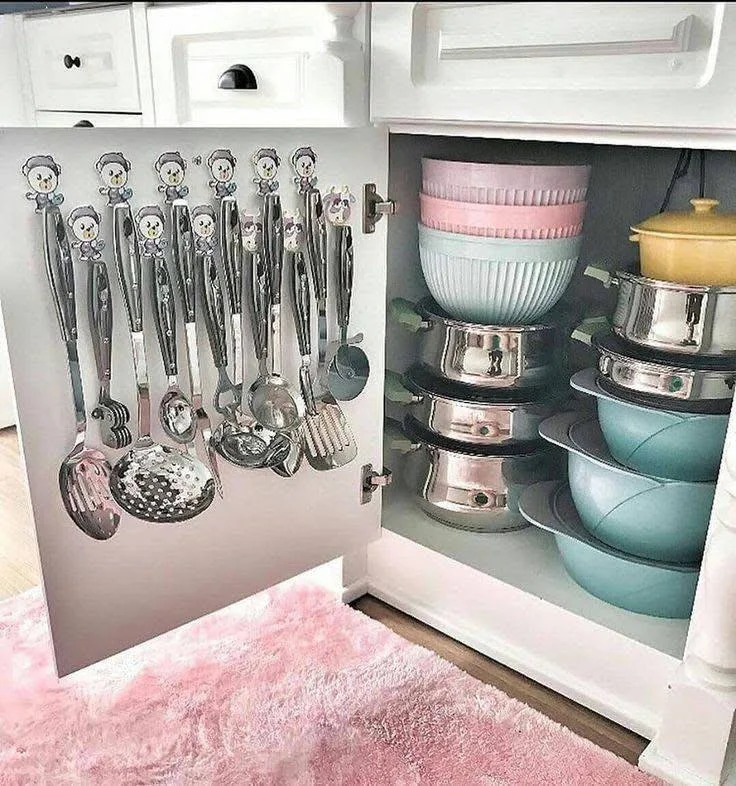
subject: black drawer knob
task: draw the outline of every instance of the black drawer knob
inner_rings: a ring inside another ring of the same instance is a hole
[[[68,54],[66,54],[63,59],[63,63],[67,69],[71,69],[73,67],[79,68],[81,65],[81,61],[78,56],[74,57]]]
[[[75,123],[73,127],[94,127],[93,123],[91,121],[84,119],[81,120]]]
[[[257,89],[257,80],[251,68],[243,64],[235,64],[228,68],[220,77],[218,81],[218,88],[223,89],[246,90],[253,90]]]

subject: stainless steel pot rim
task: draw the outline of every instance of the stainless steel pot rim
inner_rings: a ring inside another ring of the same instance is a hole
[[[636,284],[647,286],[659,289],[663,289],[692,294],[736,294],[736,286],[719,286],[693,285],[654,279],[624,271],[617,271],[613,274],[615,278],[630,281]]]
[[[432,298],[428,296],[418,302],[416,306],[418,312],[429,321],[438,322],[448,326],[466,331],[480,333],[521,334],[559,329],[553,320],[529,325],[515,325],[511,326],[497,325],[486,325],[478,323],[466,322],[453,318],[446,314]]]
[[[615,391],[609,390],[597,369],[590,367],[577,372],[570,377],[570,384],[573,389],[594,397],[612,401],[622,406],[646,412],[667,412],[671,414],[705,415],[711,417],[727,418],[730,407],[730,401],[728,405],[728,410],[724,412],[704,412],[691,407],[692,402],[665,399],[660,396],[654,396],[652,401],[645,393],[635,393],[624,388]],[[634,400],[629,400],[628,396],[631,396]]]
[[[452,403],[473,406],[492,407],[496,406],[508,410],[512,410],[535,404],[548,403],[565,397],[566,386],[563,380],[559,379],[542,386],[515,388],[493,388],[476,386],[438,376],[423,365],[418,364],[411,367],[404,375],[404,381],[407,387],[417,394]]]
[[[570,411],[554,415],[540,424],[539,431],[542,438],[607,470],[629,477],[646,478],[662,486],[678,486],[703,488],[705,485],[715,487],[715,482],[696,482],[667,479],[638,472],[620,464],[610,454],[596,418],[586,412]]]
[[[657,370],[665,374],[686,374],[695,372],[720,373],[727,375],[736,373],[736,360],[733,356],[725,357],[714,357],[695,355],[684,355],[657,351],[634,344],[606,330],[594,334],[591,338],[592,345],[601,352],[622,361],[630,363],[643,364],[648,368]]]
[[[411,415],[406,415],[403,421],[403,433],[411,440],[426,446],[471,458],[484,459],[500,459],[514,457],[528,457],[548,453],[549,449],[543,440],[539,439],[532,442],[507,445],[487,445],[459,442],[430,431]]]
[[[600,552],[625,561],[685,573],[698,572],[700,567],[699,563],[676,563],[652,560],[620,551],[598,540],[586,530],[576,510],[568,484],[563,481],[543,481],[522,492],[519,503],[520,512],[533,525],[552,533],[578,541]]]

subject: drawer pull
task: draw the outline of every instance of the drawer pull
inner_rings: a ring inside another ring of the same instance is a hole
[[[71,69],[73,67],[81,68],[81,59],[77,56],[73,57],[67,53],[63,59],[63,63],[67,69]]]
[[[91,121],[84,119],[81,120],[75,123],[73,127],[94,127],[94,125]]]
[[[246,90],[253,90],[257,89],[257,80],[251,68],[243,64],[235,64],[226,70],[220,77],[218,81],[218,88],[223,89]]]

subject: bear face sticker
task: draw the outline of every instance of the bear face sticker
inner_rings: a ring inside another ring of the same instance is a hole
[[[99,237],[101,217],[92,205],[75,207],[68,216],[67,223],[75,239],[71,242],[72,247],[78,249],[81,262],[95,261],[101,259],[101,253],[105,246],[104,240]]]
[[[221,198],[232,195],[236,190],[237,186],[233,181],[236,160],[232,153],[229,149],[216,149],[211,153],[206,162],[211,174],[211,178],[207,183],[213,190],[215,198]]]
[[[155,205],[148,205],[140,209],[136,215],[136,223],[141,243],[141,253],[145,256],[150,258],[163,256],[167,242],[164,237],[165,221],[162,209]]]
[[[194,207],[191,214],[192,228],[195,238],[195,251],[206,256],[211,256],[214,252],[216,244],[216,215],[214,209],[209,205],[202,205]]]
[[[300,194],[304,194],[309,188],[315,187],[317,182],[316,171],[316,164],[317,158],[316,154],[312,148],[308,146],[304,146],[296,149],[292,154],[290,159],[295,175],[293,180]]]
[[[51,155],[43,154],[29,157],[21,169],[31,190],[26,192],[25,197],[28,201],[35,201],[35,212],[40,213],[48,206],[59,206],[64,200],[64,196],[58,191],[61,168]]]
[[[277,179],[278,171],[281,161],[275,148],[261,148],[253,155],[252,160],[256,175],[252,180],[257,186],[257,193],[262,196],[278,191],[279,183]]]
[[[349,224],[353,205],[356,199],[347,186],[343,186],[339,193],[335,187],[331,187],[329,193],[325,195],[323,201],[325,216],[328,221],[335,226],[345,226]]]
[[[186,172],[186,163],[180,153],[172,151],[161,154],[154,165],[156,171],[161,182],[158,186],[158,191],[164,193],[166,204],[171,204],[175,199],[185,199],[189,192],[189,188],[183,183]]]
[[[133,193],[131,188],[127,186],[131,164],[121,152],[109,152],[102,155],[94,165],[103,184],[99,189],[100,194],[107,196],[109,206],[129,201]]]

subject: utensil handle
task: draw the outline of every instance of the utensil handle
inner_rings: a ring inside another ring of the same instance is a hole
[[[220,206],[220,246],[222,250],[223,267],[225,275],[225,284],[230,310],[233,314],[242,314],[243,255],[242,232],[237,201],[233,196],[227,196],[222,198]]]
[[[113,208],[113,247],[116,267],[131,335],[133,360],[136,379],[138,419],[138,440],[150,438],[150,394],[143,328],[142,303],[142,275],[139,244],[137,238],[130,205],[126,202],[117,204]]]
[[[305,212],[307,249],[315,296],[318,301],[326,298],[326,273],[327,267],[326,254],[327,250],[326,239],[326,229],[324,220],[322,199],[319,190],[315,188],[310,188],[305,193]]]
[[[43,244],[46,269],[55,309],[63,340],[68,342],[77,340],[76,306],[74,273],[71,252],[62,215],[57,206],[47,206],[43,212]]]
[[[311,309],[309,279],[306,265],[303,254],[299,251],[291,254],[292,265],[291,296],[297,339],[300,355],[304,358],[311,356],[311,342],[310,331]]]
[[[215,261],[212,255],[202,256],[201,278],[200,276],[202,299],[205,305],[204,314],[206,327],[215,367],[220,368],[227,365],[226,333],[224,300],[220,281]]]
[[[260,253],[256,252],[252,254],[251,288],[251,320],[254,346],[256,357],[260,365],[264,363],[268,356],[268,349],[267,336],[270,305],[269,278],[265,261]]]
[[[141,288],[142,284],[140,251],[131,209],[129,203],[125,202],[114,205],[113,210],[113,247],[115,264],[129,326],[130,332],[142,332],[143,326]]]
[[[182,200],[177,200],[172,203],[173,258],[175,265],[182,302],[185,323],[194,322],[196,317],[196,287],[193,234],[188,204]]]
[[[283,223],[280,198],[278,194],[273,193],[264,196],[264,227],[265,255],[270,277],[271,304],[278,306],[281,302],[281,292],[283,261]]]
[[[338,254],[338,260],[337,281],[338,285],[337,298],[337,311],[338,323],[341,333],[341,339],[344,344],[347,340],[353,284],[354,270],[354,259],[352,230],[350,226],[336,226],[337,233],[336,242]]]
[[[108,390],[111,377],[111,355],[113,324],[113,313],[109,277],[105,263],[100,261],[89,262],[87,281],[88,320],[98,379],[103,390]]]
[[[156,331],[162,356],[165,374],[170,377],[178,374],[176,334],[176,310],[173,290],[169,273],[163,257],[155,257],[153,263],[153,284],[151,292]]]

